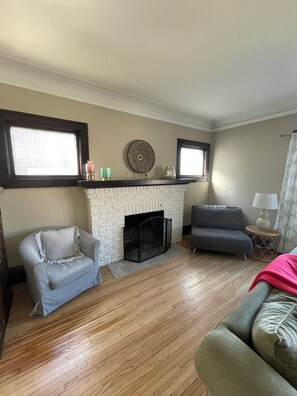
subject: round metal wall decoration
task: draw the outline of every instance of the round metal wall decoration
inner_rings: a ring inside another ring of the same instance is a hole
[[[127,153],[128,162],[133,170],[139,173],[146,173],[150,171],[154,165],[155,161],[155,156],[154,151],[149,143],[143,140],[135,140],[129,145]]]

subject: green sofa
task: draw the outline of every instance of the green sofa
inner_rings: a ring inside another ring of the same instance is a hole
[[[252,347],[252,327],[256,316],[263,303],[271,293],[273,289],[268,283],[261,281],[256,286],[215,328],[207,333],[201,344],[195,354],[195,364],[196,370],[201,379],[208,389],[208,394],[214,396],[289,396],[297,395],[297,390],[280,374],[259,355]]]

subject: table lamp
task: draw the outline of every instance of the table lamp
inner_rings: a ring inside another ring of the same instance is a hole
[[[256,193],[254,199],[252,206],[257,208],[261,208],[262,209],[260,213],[260,215],[256,222],[257,227],[264,230],[269,229],[270,225],[268,208],[269,209],[278,209],[278,198],[276,193]]]

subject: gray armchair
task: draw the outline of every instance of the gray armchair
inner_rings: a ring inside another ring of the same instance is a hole
[[[35,305],[31,314],[38,314],[45,316],[85,290],[101,283],[102,282],[99,264],[99,246],[100,242],[94,237],[83,230],[77,229],[79,233],[80,256],[69,259],[51,260],[45,260],[40,250],[40,245],[36,236],[39,232],[46,232],[50,230],[66,230],[68,227],[49,227],[37,231],[29,235],[20,242],[19,250],[25,269],[29,291],[32,299]],[[51,252],[55,252],[54,246]]]

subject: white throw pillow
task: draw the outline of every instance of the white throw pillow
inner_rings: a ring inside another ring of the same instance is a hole
[[[53,229],[54,230],[40,231],[34,235],[38,246],[41,258],[45,261],[58,261],[58,260],[81,256],[79,241],[79,231],[77,227],[67,227],[69,228]]]

